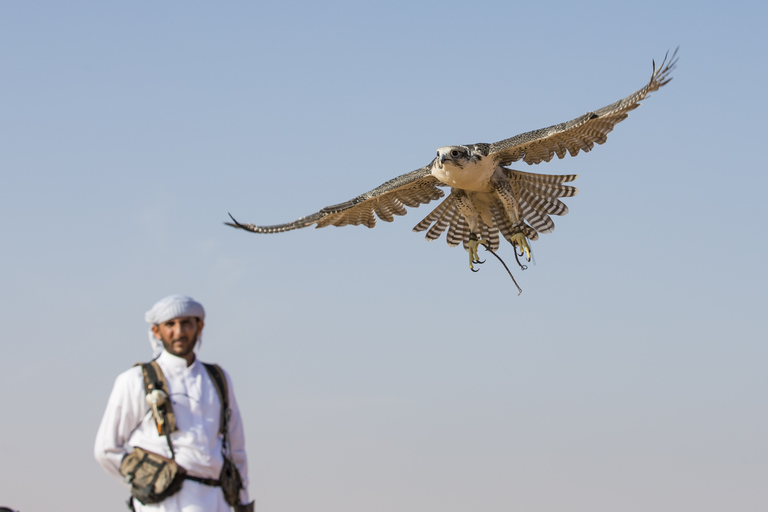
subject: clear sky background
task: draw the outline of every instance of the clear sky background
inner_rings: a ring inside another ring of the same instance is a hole
[[[0,503],[26,511],[123,511],[127,490],[104,473],[92,457],[94,437],[116,374],[151,356],[143,314],[158,299],[172,293],[190,294],[205,305],[208,315],[200,359],[220,363],[231,373],[245,419],[252,492],[260,512],[572,511],[579,512],[768,511],[766,288],[768,284],[765,141],[768,9],[765,2],[410,2],[5,2],[0,3],[0,326]],[[571,211],[533,245],[535,264],[521,273],[507,245],[500,249],[523,289],[521,296],[493,257],[473,275],[464,251],[410,231],[432,208],[423,206],[390,224],[255,235],[224,226],[229,211],[244,223],[279,224],[345,200],[428,163],[439,146],[494,141],[567,120],[615,101],[645,85],[655,61],[680,44],[680,61],[672,82],[643,103],[594,152],[519,170],[578,175],[579,196],[565,200]]]

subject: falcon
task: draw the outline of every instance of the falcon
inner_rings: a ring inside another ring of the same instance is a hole
[[[524,256],[530,262],[531,254],[530,241],[538,239],[539,233],[549,233],[555,229],[550,215],[566,215],[568,208],[559,198],[575,196],[579,191],[576,187],[566,184],[576,179],[577,175],[551,175],[531,173],[509,168],[510,163],[522,161],[530,165],[551,161],[555,154],[561,159],[568,154],[575,156],[581,151],[588,152],[597,144],[606,143],[608,133],[646,98],[671,80],[671,73],[677,63],[677,50],[671,55],[667,54],[658,69],[654,61],[651,79],[645,86],[619,101],[566,122],[520,134],[498,142],[448,146],[437,149],[436,156],[428,165],[397,177],[372,190],[343,203],[326,207],[315,213],[284,224],[265,226],[240,223],[231,216],[232,222],[227,225],[256,233],[278,233],[315,225],[317,229],[325,226],[364,225],[373,229],[378,218],[389,223],[396,215],[405,215],[408,207],[415,207],[445,197],[442,187],[450,187],[450,194],[412,230],[417,232],[426,231],[426,240],[435,240],[445,232],[448,246],[463,245],[468,252],[470,269],[474,271],[474,264],[480,263],[477,250],[480,243],[492,252],[499,248],[500,235],[513,246],[516,256]]]

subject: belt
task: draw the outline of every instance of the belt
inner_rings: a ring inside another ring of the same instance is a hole
[[[191,480],[208,486],[217,487],[221,486],[220,480],[198,477],[187,474],[185,474],[184,477],[187,480]]]

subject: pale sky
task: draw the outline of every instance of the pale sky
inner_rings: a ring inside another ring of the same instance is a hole
[[[0,350],[0,505],[35,511],[121,512],[128,490],[105,473],[92,458],[94,437],[116,375],[151,356],[143,314],[155,301],[171,293],[190,294],[208,311],[201,360],[219,363],[230,372],[245,422],[252,494],[260,512],[593,512],[768,511],[766,272],[765,153],[767,9],[765,2],[346,2],[0,2],[0,320],[6,340]],[[680,45],[680,61],[672,82],[651,96],[590,153],[518,170],[578,176],[579,195],[565,200],[571,211],[533,245],[535,263],[521,273],[507,245],[500,250],[524,291],[521,296],[493,257],[473,275],[464,251],[410,231],[437,203],[378,226],[313,229],[261,236],[225,227],[228,211],[244,222],[275,225],[339,203],[430,162],[439,146],[494,141],[567,120],[614,102],[642,87],[666,52]]]

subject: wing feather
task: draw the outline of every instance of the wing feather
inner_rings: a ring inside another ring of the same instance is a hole
[[[607,134],[611,132],[617,124],[628,117],[628,113],[639,106],[640,102],[672,79],[670,75],[677,63],[677,49],[671,56],[667,55],[659,67],[654,64],[651,78],[648,84],[634,93],[612,104],[569,121],[545,128],[524,133],[489,145],[488,154],[494,156],[502,166],[522,159],[529,164],[537,164],[543,161],[549,162],[555,154],[563,159],[567,151],[573,157],[581,151],[589,152],[595,144],[603,144],[607,139]]]
[[[579,175],[555,175],[532,173],[507,168],[503,168],[504,172],[508,179],[527,182],[546,183],[561,183],[574,181]]]
[[[394,215],[405,215],[407,211],[405,206],[416,207],[444,196],[444,191],[437,187],[445,186],[430,174],[431,164],[422,168],[399,176],[366,193],[360,195],[346,202],[326,207],[315,213],[288,223],[270,226],[261,226],[239,223],[232,217],[232,223],[225,224],[257,233],[274,233],[303,228],[315,224],[317,228],[328,226],[363,225],[372,228],[376,223],[376,216],[387,222],[394,220]]]
[[[395,219],[392,211],[391,204],[386,204],[388,200],[382,197],[374,205],[374,211],[378,217],[387,222],[391,222]]]

